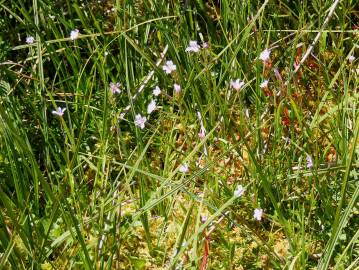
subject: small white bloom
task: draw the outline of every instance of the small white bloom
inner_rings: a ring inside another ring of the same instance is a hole
[[[70,39],[73,40],[77,39],[79,36],[79,30],[77,29],[73,30],[70,32]]]
[[[239,197],[243,195],[245,190],[242,185],[238,185],[235,191],[234,190],[234,195],[235,197]]]
[[[271,51],[267,49],[265,50],[264,51],[260,53],[259,59],[263,61],[263,62],[267,62],[269,60],[271,52]]]
[[[355,60],[355,56],[353,55],[349,55],[347,58],[350,63],[351,63]]]
[[[26,37],[26,42],[27,44],[31,44],[34,43],[35,39],[33,36],[30,36]]]
[[[160,95],[161,94],[161,90],[157,85],[153,91],[153,95],[156,96]]]
[[[230,82],[230,86],[234,89],[237,90],[237,91],[241,89],[245,83],[239,79],[235,79],[237,80],[233,80]]]
[[[261,221],[263,213],[263,209],[258,208],[254,210],[254,216],[253,214],[254,218],[258,221]]]
[[[181,86],[180,85],[175,83],[174,85],[174,89],[177,94],[180,93],[181,89]]]
[[[147,111],[147,113],[150,114],[156,109],[156,102],[157,101],[153,100],[148,104]]]
[[[260,85],[260,88],[264,89],[262,88],[267,88],[268,86],[268,80],[264,80]]]
[[[186,164],[181,164],[179,168],[179,171],[182,173],[187,173],[189,170],[188,164],[184,163]]]
[[[134,120],[135,125],[141,128],[142,129],[144,129],[146,121],[147,121],[147,118],[145,116],[143,117],[139,114],[138,113],[135,117],[135,122]]]
[[[61,117],[63,116],[65,111],[66,111],[66,108],[64,108],[58,107],[57,109],[52,111],[52,114],[56,115],[60,117]]]
[[[209,46],[208,42],[204,42],[202,45],[202,48],[205,49],[209,48]]]
[[[172,62],[174,61],[168,60],[170,61],[166,61],[165,66],[164,64],[163,69],[166,73],[167,74],[169,74],[176,70],[176,65]]]
[[[313,161],[311,157],[312,156],[307,155],[306,159],[307,163],[307,168],[312,168],[313,166]]]
[[[186,49],[186,52],[199,52],[200,48],[200,47],[197,43],[197,41],[191,41],[190,40],[189,45]]]
[[[119,82],[115,83],[111,82],[109,86],[110,86],[110,89],[113,94],[117,93],[118,94],[122,93],[121,92],[120,88],[121,84]]]

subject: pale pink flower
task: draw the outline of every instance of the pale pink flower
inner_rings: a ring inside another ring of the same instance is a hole
[[[153,100],[148,104],[147,111],[147,113],[150,114],[155,110],[157,106],[156,107],[156,102],[157,101]]]
[[[119,82],[115,83],[111,82],[109,86],[110,86],[110,89],[113,94],[117,93],[119,94],[121,93],[120,86],[121,88],[121,84]]]
[[[79,36],[79,30],[77,29],[73,30],[70,32],[70,39],[73,40],[77,39]]]
[[[197,43],[197,41],[191,41],[190,40],[189,45],[186,49],[186,52],[199,52],[200,48],[200,47]]]
[[[263,62],[267,62],[270,58],[271,50],[266,49],[260,53],[259,59],[263,61]]]
[[[205,215],[201,215],[200,218],[201,222],[204,223],[208,220],[208,217]]]
[[[135,125],[141,128],[142,129],[144,129],[146,121],[147,121],[147,118],[145,116],[143,117],[139,114],[138,113],[135,117],[135,122],[134,120]]]
[[[180,85],[175,83],[174,85],[174,89],[177,94],[179,94],[181,90],[181,86]]]
[[[156,96],[160,95],[161,94],[161,90],[157,85],[153,91],[153,95]]]
[[[268,86],[268,80],[264,80],[260,85],[260,88],[264,89],[262,88],[267,88]]]
[[[179,171],[182,173],[187,173],[189,171],[189,167],[188,164],[184,163],[185,164],[181,164],[179,168]]]
[[[198,134],[199,138],[201,139],[205,138],[206,134],[206,129],[205,131],[204,127],[201,127],[200,132]]]
[[[209,46],[208,42],[204,42],[202,45],[202,48],[205,49],[209,48]]]
[[[254,219],[258,220],[256,221],[261,221],[263,213],[263,209],[258,208],[254,210]]]
[[[26,39],[26,43],[29,44],[30,44],[34,43],[35,39],[33,36],[27,36]]]
[[[203,123],[202,118],[200,111],[197,111],[197,117],[200,124],[200,133],[198,133],[199,138],[201,139],[205,138],[206,134],[206,130]]]
[[[245,190],[243,186],[242,185],[238,185],[235,191],[234,192],[234,196],[237,197],[241,197],[244,193]]]
[[[355,61],[355,56],[353,55],[349,55],[347,58],[350,63],[353,63],[351,62]]]
[[[311,157],[312,156],[307,155],[306,159],[307,163],[307,168],[312,168],[313,166],[313,161]]]
[[[170,61],[166,61],[165,66],[164,64],[163,69],[166,73],[167,74],[169,74],[176,70],[176,65],[172,62],[174,61],[168,60]]]
[[[239,90],[243,87],[245,83],[239,79],[235,79],[237,80],[232,80],[230,83],[231,88],[232,88],[238,91]]]
[[[61,117],[63,116],[65,111],[66,111],[66,108],[64,108],[58,107],[57,109],[52,111],[52,114],[56,115],[60,117]]]
[[[278,69],[274,68],[274,71],[273,69],[276,78],[277,78],[278,81],[283,82],[283,78],[282,78],[281,74]]]

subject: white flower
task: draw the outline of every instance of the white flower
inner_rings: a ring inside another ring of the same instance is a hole
[[[110,89],[113,94],[117,93],[120,94],[121,92],[120,88],[121,84],[119,82],[115,83],[111,82],[109,86],[110,86]]]
[[[234,190],[234,195],[235,197],[239,197],[243,195],[245,190],[242,185],[238,185],[235,191]]]
[[[166,73],[167,74],[169,74],[176,70],[176,65],[172,62],[174,61],[168,60],[170,61],[166,61],[165,66],[164,64],[163,69]]]
[[[153,91],[153,95],[156,96],[160,95],[161,94],[161,90],[157,85]]]
[[[254,216],[253,214],[254,218],[258,221],[261,221],[263,213],[263,209],[258,208],[254,210]]]
[[[135,122],[134,120],[135,125],[141,128],[142,129],[144,129],[146,121],[147,121],[147,118],[145,116],[143,117],[139,114],[138,113],[135,117]]]
[[[197,43],[197,41],[191,41],[190,40],[189,45],[186,49],[186,52],[199,52],[200,48],[200,47]]]
[[[202,48],[205,49],[209,48],[209,46],[208,42],[204,42],[202,45]]]
[[[267,62],[269,60],[271,52],[271,51],[267,49],[265,50],[264,51],[260,53],[259,59],[263,61],[263,62]]]
[[[353,55],[349,55],[347,58],[350,63],[351,63],[355,60],[355,56]]]
[[[63,116],[66,109],[67,108],[63,108],[59,107],[57,109],[52,111],[52,114],[56,115],[60,117],[61,117]]]
[[[233,80],[230,82],[230,86],[234,89],[237,90],[237,91],[241,89],[245,83],[239,79],[235,80]]]
[[[76,29],[70,32],[70,39],[73,40],[77,39],[79,36],[79,31],[80,30]]]
[[[181,86],[180,85],[175,83],[174,85],[174,89],[177,94],[180,93],[181,89]]]
[[[34,43],[35,39],[33,36],[27,36],[26,39],[26,43],[29,44],[30,44]]]
[[[157,101],[153,100],[148,104],[147,111],[147,113],[150,114],[156,109],[156,102]]]
[[[262,88],[267,88],[268,86],[268,80],[264,80],[260,85],[260,88],[264,89]]]
[[[179,168],[179,171],[182,173],[187,173],[189,170],[188,164],[184,163],[186,164],[181,164]]]
[[[309,168],[313,167],[313,161],[311,157],[312,156],[307,155],[306,159],[307,163],[307,168]]]

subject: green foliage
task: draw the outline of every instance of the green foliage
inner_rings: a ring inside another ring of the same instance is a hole
[[[19,0],[0,2],[0,167],[0,269],[308,269],[356,269],[359,255],[358,211],[359,123],[358,60],[347,57],[358,55],[358,4],[354,1],[242,1],[228,0],[164,1],[117,1]],[[165,73],[163,67],[171,59],[177,68],[170,74]],[[201,46],[198,52],[185,51],[191,40]],[[232,88],[232,82],[238,78],[245,83],[238,92]],[[271,49],[270,59],[260,61],[261,52]],[[254,219],[255,208],[265,211],[261,220]],[[156,100],[156,109],[148,114],[148,104]],[[157,85],[162,91],[157,97],[152,93]],[[146,116],[145,126],[141,129],[140,116]],[[240,185],[245,193],[236,197]],[[181,90],[176,92],[173,84],[181,85]],[[76,28],[80,36],[71,38]],[[34,38],[34,44],[25,40],[30,36]],[[58,108],[66,109],[60,116]]]

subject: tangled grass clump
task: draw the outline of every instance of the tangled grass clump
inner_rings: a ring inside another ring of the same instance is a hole
[[[81,1],[19,0],[0,3],[0,121],[0,269],[316,269],[356,269],[359,260],[358,201],[359,134],[358,101],[358,4],[354,1],[264,1],[260,2],[227,0],[217,1]]]

